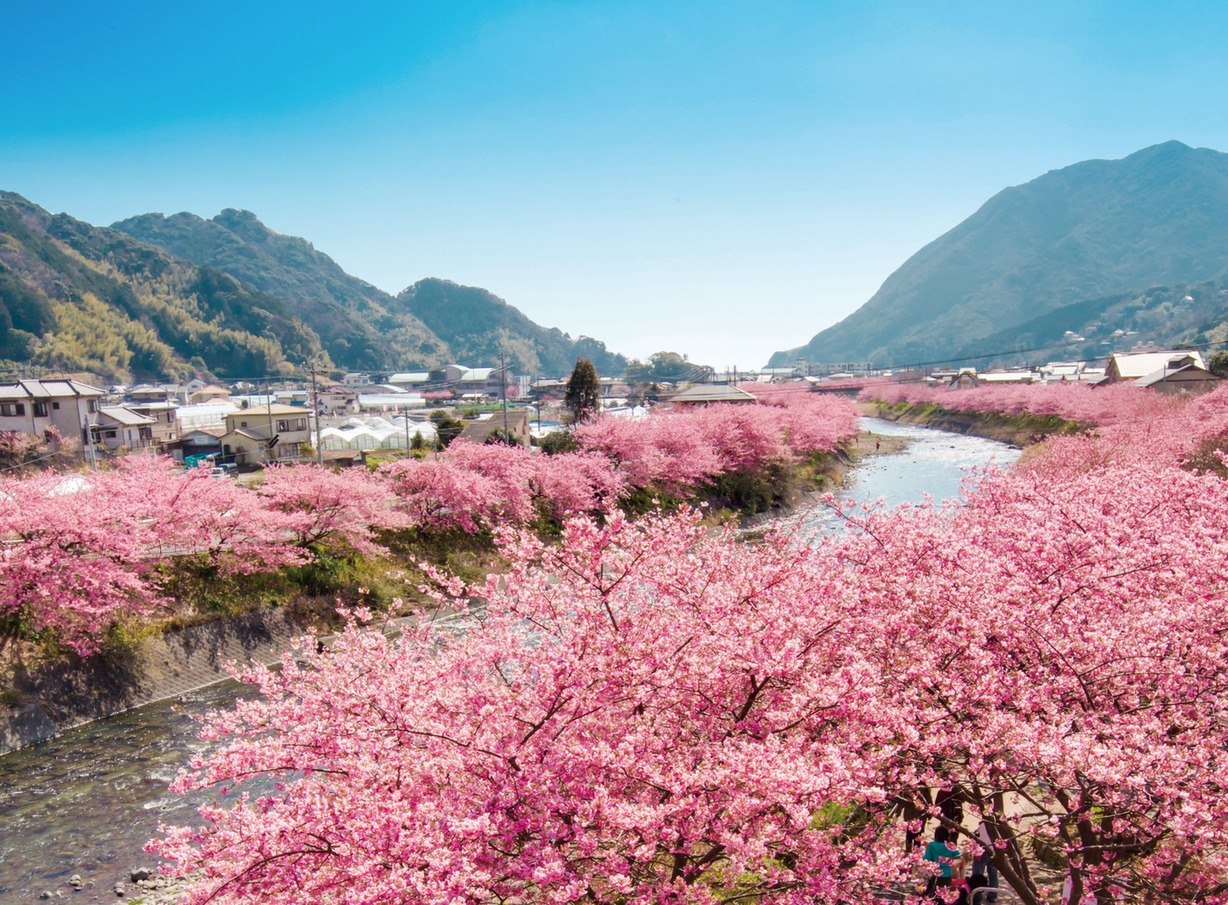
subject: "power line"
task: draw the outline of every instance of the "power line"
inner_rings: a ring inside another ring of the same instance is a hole
[[[1004,357],[1010,355],[1018,355],[1061,348],[1065,346],[1086,345],[1078,341],[1069,341],[1065,343],[1052,343],[1025,349],[1014,349],[985,352],[974,355],[932,360],[892,366],[890,370],[906,370],[946,364],[953,364],[990,358]],[[1202,350],[1217,346],[1228,346],[1228,340],[1200,343],[1182,343],[1180,349],[1162,350],[1155,351],[1182,351],[1187,349]],[[1110,352],[1108,355],[1082,359],[1066,359],[1075,363],[1090,363],[1100,361],[1115,354],[1131,354]]]

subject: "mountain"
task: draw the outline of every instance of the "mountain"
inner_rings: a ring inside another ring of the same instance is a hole
[[[318,336],[280,300],[258,291],[218,269],[193,265],[114,230],[95,227],[64,214],[53,215],[17,194],[0,191],[0,360],[58,371],[83,372],[111,379],[168,378],[197,371],[238,378],[292,371],[293,363],[324,356]]]
[[[349,274],[305,239],[282,235],[268,228],[252,212],[227,209],[209,221],[190,213],[142,215],[115,223],[113,228],[187,260],[221,270],[288,304],[320,336],[325,348],[340,367],[362,369],[427,367],[452,362],[493,365],[503,352],[513,370],[530,374],[561,375],[569,374],[578,356],[590,357],[602,373],[622,373],[627,359],[606,350],[602,342],[583,336],[576,340],[559,330],[540,327],[514,307],[485,290],[436,279],[421,280],[395,297]]]
[[[316,331],[329,354],[339,366],[370,369],[375,368],[430,365],[450,358],[449,348],[412,314],[391,310],[397,307],[391,295],[349,274],[308,241],[271,231],[251,212],[227,208],[210,221],[188,212],[165,216],[152,212],[115,223],[111,227],[193,263],[217,268],[286,303]]]
[[[817,334],[806,346],[773,354],[770,364],[781,367],[801,357],[811,362],[870,361],[878,367],[949,359],[994,337],[1010,336],[1013,329],[1065,307],[1120,294],[1138,294],[1150,287],[1183,286],[1228,277],[1228,154],[1171,142],[1144,149],[1120,160],[1091,160],[1050,172],[1030,182],[1001,191],[959,225],[921,249],[890,275],[875,295],[849,317]]]
[[[1064,306],[989,336],[955,353],[958,363],[975,365],[1028,364],[1050,360],[1095,360],[1147,341],[1163,348],[1222,346],[1228,339],[1228,281],[1207,281],[1191,285],[1161,286],[1087,300]]]
[[[582,336],[577,340],[554,328],[544,328],[534,323],[516,308],[484,289],[462,286],[447,280],[428,278],[416,283],[397,295],[397,302],[421,320],[450,346],[458,360],[494,362],[503,351],[519,370],[541,374],[568,375],[579,357],[589,358],[598,372],[608,375],[622,374],[628,363],[623,356],[608,352],[603,342]]]

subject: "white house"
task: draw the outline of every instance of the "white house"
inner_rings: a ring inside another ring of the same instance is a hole
[[[154,446],[153,427],[156,423],[155,419],[143,415],[123,406],[100,406],[97,422],[91,425],[95,442],[111,452],[118,449],[139,450],[149,449]]]
[[[99,401],[104,394],[104,390],[73,380],[40,380],[28,379],[0,385],[0,430],[29,434],[42,434],[52,427],[64,437],[79,440],[83,445],[89,443],[89,427],[97,422]]]
[[[1193,350],[1167,350],[1133,353],[1119,353],[1112,355],[1106,368],[1107,383],[1148,377],[1158,371],[1172,370],[1190,363],[1203,370],[1207,369],[1200,352]]]

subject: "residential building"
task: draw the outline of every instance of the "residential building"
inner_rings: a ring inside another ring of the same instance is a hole
[[[104,390],[73,380],[44,380],[28,379],[0,385],[0,431],[11,431],[28,434],[42,434],[53,428],[64,438],[77,440],[87,447],[90,439],[89,426],[97,422],[99,402],[104,395]]]
[[[203,427],[188,429],[182,432],[169,451],[179,461],[188,463],[197,461],[206,456],[223,456],[223,448],[221,439],[225,432],[225,427]]]
[[[320,390],[318,394],[318,403],[320,411],[325,414],[350,413],[357,411],[359,394],[356,388],[341,385],[331,385]]]
[[[242,464],[262,465],[281,460],[293,460],[300,456],[301,448],[312,444],[310,414],[304,407],[273,404],[234,412],[224,416],[226,431],[221,440],[223,458]]]
[[[152,428],[156,420],[123,406],[99,406],[97,421],[90,426],[96,444],[109,451],[124,449],[132,451],[152,449],[155,445]]]
[[[1159,370],[1173,370],[1186,364],[1191,363],[1202,369],[1207,370],[1205,361],[1197,350],[1163,350],[1131,353],[1118,353],[1112,355],[1106,368],[1106,382],[1110,383],[1147,377]]]
[[[226,401],[230,399],[231,395],[231,391],[223,387],[215,385],[207,385],[191,393],[189,397],[189,402],[193,404],[197,404]]]
[[[1218,377],[1196,363],[1190,355],[1167,362],[1164,366],[1144,377],[1134,380],[1135,385],[1171,395],[1200,394],[1215,389],[1220,381]]]
[[[155,403],[129,404],[128,409],[153,421],[150,427],[153,443],[161,449],[178,439],[179,431],[177,421],[177,413],[180,407],[176,403],[170,402],[157,402]]]
[[[142,404],[151,403],[165,403],[181,395],[178,391],[180,387],[165,385],[153,385],[143,384],[129,388],[124,395],[129,402]]]
[[[1039,381],[1040,375],[1036,372],[1028,370],[995,371],[979,372],[974,368],[962,368],[949,384],[950,388],[961,389],[993,384],[1026,385]]]

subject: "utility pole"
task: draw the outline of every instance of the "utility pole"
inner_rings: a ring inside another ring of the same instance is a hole
[[[511,441],[508,424],[507,395],[507,375],[505,363],[505,355],[501,352],[500,359],[502,410],[503,415],[504,441],[510,445]]]
[[[321,434],[320,411],[316,375],[316,367],[313,360],[310,365],[312,384],[312,398],[313,402],[312,407],[315,420],[315,440],[317,464],[323,466],[323,460]]]
[[[273,450],[277,436],[274,430],[274,426],[272,408],[272,403],[273,393],[271,385],[272,380],[266,373],[265,377],[266,385],[266,409],[268,420],[268,438],[265,449],[264,457],[266,465],[272,463]]]
[[[86,415],[83,423],[84,432],[83,462],[87,462],[91,465],[92,469],[96,471],[98,466],[96,450],[94,445],[92,425]]]
[[[403,408],[402,413],[404,421],[406,450],[406,458],[411,458],[412,456],[410,448],[410,436],[408,412],[409,410],[407,406]]]

